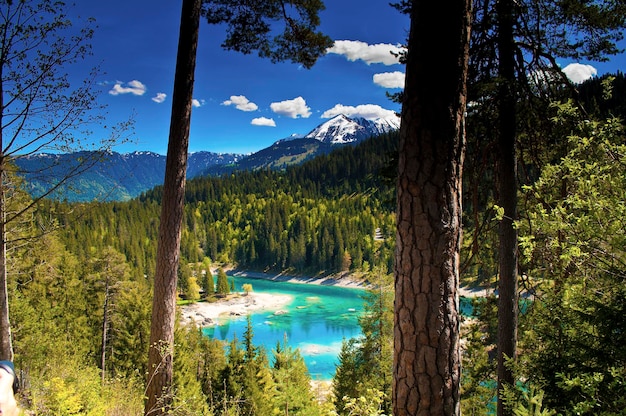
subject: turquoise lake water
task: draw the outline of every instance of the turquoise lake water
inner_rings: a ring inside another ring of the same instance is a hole
[[[319,380],[329,380],[334,376],[342,341],[362,335],[358,322],[358,317],[363,311],[363,297],[366,290],[322,285],[269,281],[261,279],[238,277],[228,277],[234,279],[235,291],[242,291],[242,284],[250,283],[255,292],[293,295],[292,303],[279,308],[284,314],[274,315],[274,311],[262,311],[251,315],[254,336],[253,341],[255,345],[264,347],[270,358],[278,342],[282,342],[286,339],[289,346],[299,348],[312,378]],[[236,337],[241,341],[247,326],[247,316],[226,318],[219,326],[204,328],[203,331],[208,337],[229,341]]]
[[[236,277],[228,277],[233,280],[236,292],[242,291],[242,284],[251,283],[254,292],[292,295],[293,303],[277,308],[287,313],[275,315],[273,310],[250,314],[254,334],[253,343],[257,346],[264,346],[271,361],[273,352],[278,342],[286,341],[292,348],[299,348],[311,376],[314,380],[330,380],[334,375],[341,347],[343,341],[361,335],[361,330],[358,324],[358,318],[363,311],[363,296],[367,291],[362,289],[310,284],[282,282],[252,278]],[[230,341],[236,336],[240,342],[246,330],[247,324],[247,316],[226,317],[219,326],[203,328],[203,334],[221,340]],[[469,299],[461,298],[460,303],[461,313],[467,315],[471,314],[471,304]]]

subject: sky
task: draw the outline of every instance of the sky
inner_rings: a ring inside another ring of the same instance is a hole
[[[334,46],[310,70],[289,62],[274,64],[253,54],[247,55],[223,50],[220,46],[225,36],[224,26],[212,26],[201,20],[195,80],[189,152],[208,151],[218,153],[252,153],[269,146],[276,141],[294,135],[303,136],[320,124],[338,114],[364,117],[370,119],[387,116],[400,111],[399,105],[388,98],[386,94],[400,92],[404,82],[404,68],[390,52],[398,50],[407,37],[410,20],[389,5],[389,0],[327,0],[325,10],[320,13],[321,23],[320,30],[335,41]],[[117,152],[150,151],[164,155],[167,151],[173,86],[181,7],[181,1],[165,0],[76,0],[75,6],[67,11],[68,15],[95,18],[95,35],[91,42],[93,55],[70,70],[72,77],[84,79],[94,65],[99,65],[100,73],[96,87],[98,103],[106,106],[106,122],[111,124],[132,118],[134,125],[129,142],[114,148]],[[559,62],[570,78],[578,82],[590,77],[625,69],[626,59],[621,55],[607,63]]]

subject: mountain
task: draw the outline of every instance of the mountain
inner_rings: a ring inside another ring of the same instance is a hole
[[[341,114],[319,125],[303,137],[291,137],[280,140],[268,147],[250,155],[233,164],[227,165],[215,165],[203,172],[208,175],[219,175],[238,170],[278,169],[283,169],[292,165],[296,165],[320,155],[326,154],[340,146],[357,144],[369,138],[400,129],[400,117],[394,116],[369,120],[362,118],[351,118]]]
[[[24,189],[35,197],[40,196],[66,176],[74,176],[49,196],[50,198],[84,202],[96,200],[113,201],[127,200],[136,197],[145,191],[163,183],[165,170],[166,156],[151,152],[141,151],[123,154],[112,152],[104,153],[83,151],[74,153],[60,154],[43,153],[18,157],[14,161],[18,169],[18,174],[25,179]],[[245,156],[240,154],[221,154],[203,151],[189,154],[188,160],[187,177],[192,178],[201,174],[209,166],[235,163]]]
[[[40,196],[74,169],[82,169],[72,179],[46,197],[71,201],[121,201],[131,199],[150,189],[163,183],[166,157],[155,153],[139,151],[125,154],[111,152],[103,155],[97,152],[79,152],[67,154],[53,154],[45,153],[20,157],[15,159],[19,174],[24,180],[26,191],[36,197]],[[234,171],[266,169],[281,170],[330,152],[338,147],[357,144],[368,138],[399,129],[399,118],[394,116],[386,119],[367,120],[363,118],[350,118],[344,115],[339,115],[319,125],[304,137],[292,137],[280,140],[268,147],[250,155],[232,154],[220,154],[209,152],[194,152],[189,155],[187,177],[191,179],[198,176],[227,174]]]
[[[380,118],[373,120],[368,120],[364,118],[350,118],[342,114],[340,114],[317,127],[305,136],[307,138],[312,138],[324,143],[328,143],[333,145],[359,142],[371,137],[399,129],[400,125],[400,121],[399,117],[394,116],[386,118]]]

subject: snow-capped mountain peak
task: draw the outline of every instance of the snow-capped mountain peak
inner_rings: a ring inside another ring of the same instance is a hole
[[[398,129],[400,124],[400,119],[396,116],[385,118],[380,118],[373,120],[368,120],[364,118],[351,118],[344,115],[340,114],[325,122],[318,126],[304,137],[313,138],[325,143],[336,144],[343,144],[361,141],[372,136]]]

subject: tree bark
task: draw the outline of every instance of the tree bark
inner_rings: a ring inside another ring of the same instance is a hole
[[[517,164],[515,146],[516,138],[515,49],[513,27],[515,21],[513,0],[501,0],[497,2],[499,69],[499,126],[497,168],[497,183],[500,207],[504,209],[504,214],[499,224],[499,269],[498,292],[498,334],[497,347],[498,363],[497,367],[498,387],[498,396],[497,415],[502,416],[512,414],[511,410],[504,407],[502,399],[502,390],[505,385],[514,385],[514,373],[507,361],[516,357],[518,308],[517,291],[517,270],[518,266],[517,247],[517,231],[514,223],[517,219]]]
[[[186,174],[193,91],[201,6],[201,0],[183,0],[171,115],[171,120],[160,219],[152,313],[147,386],[147,398],[144,411],[145,415],[156,415],[169,414],[172,395],[174,333],[176,310],[177,282],[177,273],[179,262],[181,233],[183,214]]]
[[[461,243],[461,191],[465,138],[464,120],[471,11],[471,0],[440,2],[414,0],[412,4],[400,137],[397,191],[397,223],[395,265],[395,286],[393,412],[394,416],[417,415],[460,415],[460,402],[459,300],[458,295],[459,273],[459,255]]]

